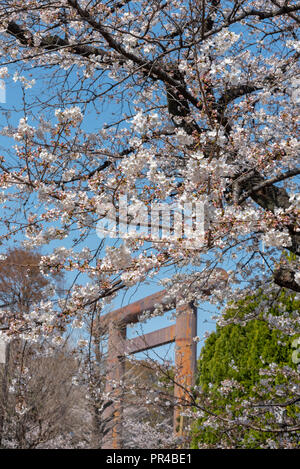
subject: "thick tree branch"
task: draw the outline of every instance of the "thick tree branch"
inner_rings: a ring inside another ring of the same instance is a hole
[[[277,285],[286,288],[290,289],[297,292],[300,292],[300,286],[295,280],[295,272],[290,269],[286,267],[280,267],[275,271],[274,276],[274,280]]]
[[[62,47],[69,47],[71,52],[84,57],[94,56],[109,57],[108,53],[104,50],[99,48],[93,47],[86,45],[72,45],[65,39],[60,38],[58,35],[48,35],[42,39],[38,47],[43,49],[49,51],[53,51],[58,50]],[[7,33],[15,37],[22,45],[32,47],[37,47],[34,44],[34,35],[27,29],[23,28],[14,22],[10,22],[6,30]]]
[[[239,200],[238,203],[241,204],[250,196],[253,196],[255,192],[258,192],[265,188],[269,186],[273,186],[274,183],[282,181],[300,174],[300,169],[294,169],[267,180],[265,180],[259,184],[255,185],[255,186],[245,193],[243,195]]]

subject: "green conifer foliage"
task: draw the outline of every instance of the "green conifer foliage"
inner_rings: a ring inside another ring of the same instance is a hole
[[[201,352],[198,362],[198,375],[197,384],[201,390],[201,401],[218,415],[234,420],[241,417],[243,413],[243,405],[247,400],[252,403],[269,402],[271,397],[270,386],[274,389],[283,389],[282,399],[288,400],[291,396],[287,390],[287,378],[286,373],[279,374],[276,380],[269,379],[268,386],[264,388],[260,381],[265,377],[260,371],[276,364],[283,370],[296,370],[297,366],[292,359],[293,348],[292,343],[295,338],[288,335],[277,329],[271,329],[261,313],[256,313],[255,318],[248,321],[244,324],[232,323],[217,328],[208,338]],[[286,437],[284,432],[271,432],[254,430],[250,427],[262,427],[271,426],[276,427],[273,416],[265,411],[257,413],[250,422],[250,426],[245,425],[207,424],[209,414],[205,415],[194,423],[192,431],[192,448],[211,447],[262,448],[268,446],[268,442],[272,442],[273,447],[281,447],[280,441]],[[258,309],[259,305],[263,303],[264,297],[261,292],[258,296],[248,297],[231,308],[228,308],[225,314],[226,319],[242,319]],[[283,291],[276,302],[277,306],[271,307],[268,313],[279,317],[284,304],[286,313],[292,317],[299,313],[300,307],[300,301]],[[285,407],[285,414],[288,419],[299,422],[299,410],[298,403]],[[232,380],[238,384],[225,394],[220,391],[223,380]],[[297,437],[294,433],[287,435],[293,444],[297,444]],[[282,304],[280,309],[277,304]]]

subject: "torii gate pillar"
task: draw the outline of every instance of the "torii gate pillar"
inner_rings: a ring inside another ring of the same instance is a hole
[[[175,369],[176,373],[175,378],[174,396],[176,401],[180,404],[180,401],[187,403],[191,400],[188,392],[192,387],[195,384],[194,379],[196,371],[196,360],[197,344],[194,339],[197,334],[197,310],[193,304],[184,304],[176,307],[177,317],[175,328]],[[180,405],[176,405],[174,413],[174,420],[173,424],[174,432],[181,434],[183,429],[183,419],[180,415],[181,410]]]

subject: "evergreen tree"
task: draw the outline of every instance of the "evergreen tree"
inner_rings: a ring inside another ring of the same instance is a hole
[[[278,328],[271,329],[264,319],[266,313],[262,311],[263,307],[264,296],[261,292],[258,297],[248,297],[234,306],[228,308],[225,315],[229,323],[223,327],[217,326],[216,332],[212,333],[207,340],[201,352],[198,363],[198,378],[197,383],[201,391],[201,399],[210,409],[214,409],[215,415],[226,418],[229,414],[238,423],[226,429],[226,421],[221,425],[211,424],[211,417],[208,413],[194,423],[192,433],[192,448],[227,446],[246,448],[281,447],[283,440],[286,444],[285,424],[281,422],[283,432],[261,431],[255,429],[274,423],[274,415],[263,403],[275,403],[270,398],[271,394],[268,379],[262,380],[267,377],[261,375],[260,369],[270,370],[276,364],[282,371],[271,385],[282,398],[281,402],[289,400],[286,370],[296,370],[296,365],[292,359],[293,349],[291,345],[296,336],[290,336]],[[299,311],[300,301],[296,299],[294,295],[288,295],[283,291],[275,304],[267,313],[279,318],[282,313],[283,304],[285,309],[284,315],[293,318]],[[297,419],[297,401],[290,405],[274,408],[277,412],[277,419]],[[257,410],[251,421],[244,418],[245,425],[241,424],[241,417],[245,417],[245,406],[250,403],[251,407]],[[251,313],[256,317],[243,325],[234,323],[234,319],[248,317]],[[289,438],[293,445],[297,445],[297,436],[293,431]]]

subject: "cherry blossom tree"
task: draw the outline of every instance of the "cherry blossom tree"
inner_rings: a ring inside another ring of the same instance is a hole
[[[55,306],[41,304],[38,311],[52,315],[61,332],[73,318],[80,319],[95,305],[102,310],[120,291],[157,277],[173,296],[183,295],[186,301],[210,301],[218,307],[262,288],[273,304],[275,291],[285,289],[300,294],[299,253],[299,180],[297,126],[299,99],[299,49],[298,30],[300,3],[296,0],[269,0],[121,1],[76,0],[30,1],[11,0],[1,2],[1,59],[0,78],[20,87],[20,104],[4,105],[2,137],[13,142],[0,153],[2,241],[19,236],[29,246],[48,246],[48,252],[42,257],[41,268],[44,273],[71,272],[74,277],[69,293]],[[164,236],[147,224],[153,204],[168,206],[204,206],[204,233],[189,240],[186,234],[176,236],[178,224],[174,213],[173,231]],[[97,224],[114,217],[122,221],[121,197],[127,197],[128,206],[123,225],[133,220],[146,220],[145,230],[118,232],[116,242],[95,236]],[[17,330],[28,335],[36,333],[30,312]],[[282,316],[290,336],[297,333],[299,325]],[[217,267],[225,269],[229,277],[224,281]],[[213,277],[214,289],[207,287]]]

